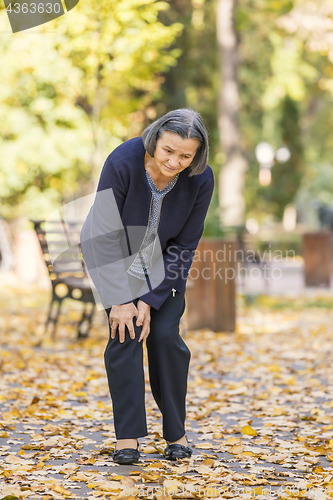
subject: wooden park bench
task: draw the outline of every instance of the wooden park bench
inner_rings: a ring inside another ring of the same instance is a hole
[[[65,299],[69,298],[83,302],[84,304],[82,315],[77,327],[77,338],[86,338],[89,334],[95,310],[95,301],[86,271],[80,247],[80,232],[82,225],[82,221],[66,221],[66,226],[60,222],[48,222],[46,239],[45,221],[37,220],[32,220],[42,250],[45,263],[47,267],[52,286],[52,296],[45,328],[45,333],[50,325],[52,325],[52,338],[55,338],[56,330],[62,303]],[[56,259],[53,258],[58,255]]]

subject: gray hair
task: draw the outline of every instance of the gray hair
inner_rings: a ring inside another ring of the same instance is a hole
[[[200,114],[189,108],[181,108],[169,112],[158,119],[151,124],[143,131],[142,136],[144,146],[149,155],[153,158],[156,148],[156,144],[158,140],[162,135],[164,131],[171,132],[177,134],[184,139],[192,138],[199,139],[200,143],[193,159],[189,166],[190,170],[190,176],[201,174],[205,169],[208,161],[209,147],[209,143],[208,134]]]

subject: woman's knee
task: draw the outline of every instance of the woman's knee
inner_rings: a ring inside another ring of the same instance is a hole
[[[127,342],[121,343],[119,341],[118,335],[113,339],[110,338],[104,352],[104,360],[109,363],[115,360],[119,361],[123,359],[125,363],[131,358],[132,354],[132,349],[129,348],[132,346],[127,345]],[[132,343],[136,341],[131,339]]]
[[[182,338],[178,332],[175,334],[171,334],[167,331],[159,332],[159,334],[155,336],[154,332],[151,332],[147,339],[147,349],[153,353],[157,354],[161,353],[162,356],[168,353],[176,355],[176,353],[181,353],[182,356],[190,361],[191,356],[191,352]]]
[[[178,345],[182,340],[179,334],[179,330],[174,331],[162,328],[157,331],[151,331],[147,339],[147,345],[149,344],[153,345],[162,346],[162,345],[166,348],[170,347],[171,348],[176,345]]]

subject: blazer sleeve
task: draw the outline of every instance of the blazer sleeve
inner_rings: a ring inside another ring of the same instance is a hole
[[[181,276],[185,281],[193,260],[195,251],[203,232],[206,215],[211,200],[214,187],[214,180],[213,173],[210,169],[211,174],[199,191],[199,192],[191,213],[182,229],[174,239],[170,240],[167,247],[163,253],[163,257],[165,273],[165,277],[161,284],[151,291],[140,297],[140,299],[158,310],[166,300],[174,286]]]

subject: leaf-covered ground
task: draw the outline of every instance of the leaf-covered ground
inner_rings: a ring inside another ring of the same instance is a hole
[[[333,346],[332,341],[333,319],[333,295],[293,297],[238,297],[238,325],[236,334],[216,333],[208,331],[184,332],[184,338],[192,353],[188,396],[187,433],[194,450],[192,458],[175,463],[164,460],[160,416],[150,393],[147,378],[147,414],[150,435],[140,440],[141,460],[136,466],[117,466],[110,457],[114,442],[111,408],[103,357],[108,335],[104,311],[97,314],[90,338],[76,342],[75,324],[78,318],[81,304],[70,301],[65,304],[55,343],[47,336],[41,344],[49,294],[42,290],[7,286],[0,291],[0,362],[1,378],[0,401],[0,497],[52,500],[56,498],[98,499],[121,498],[246,498],[333,498],[333,386]]]

